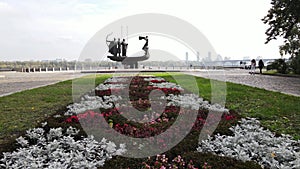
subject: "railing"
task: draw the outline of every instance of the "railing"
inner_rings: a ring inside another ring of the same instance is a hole
[[[75,71],[80,71],[99,70],[110,70],[131,69],[129,68],[117,66],[106,66],[104,67],[43,67],[45,68],[37,67],[39,68],[34,67],[20,68],[16,68],[8,70],[7,71],[27,72],[29,73],[38,72],[56,72]],[[212,66],[141,66],[137,69],[142,70],[175,70],[179,71],[184,70],[192,70],[211,69],[215,69],[234,68],[243,68],[239,66],[232,67]]]

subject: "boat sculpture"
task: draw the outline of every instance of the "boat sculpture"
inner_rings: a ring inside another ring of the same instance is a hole
[[[144,52],[145,51],[144,55],[141,56],[129,57],[125,55],[125,56],[118,55],[118,53],[120,54],[121,52],[117,50],[121,50],[120,49],[120,46],[119,49],[115,46],[113,45],[117,45],[117,43],[114,38],[114,41],[107,41],[108,37],[110,34],[106,36],[106,42],[110,42],[110,44],[107,43],[107,45],[109,49],[109,53],[111,54],[113,54],[106,57],[113,61],[120,62],[124,65],[127,66],[127,65],[131,68],[138,68],[138,62],[147,60],[148,58],[149,60],[150,55],[148,49],[149,51],[148,42],[148,37],[139,36],[139,40],[144,40],[146,41],[143,47]],[[127,50],[127,48],[126,46],[125,50]],[[125,49],[124,48],[121,49],[123,50]],[[123,51],[122,51],[122,55],[123,55]],[[126,52],[126,51],[124,52],[125,54]]]

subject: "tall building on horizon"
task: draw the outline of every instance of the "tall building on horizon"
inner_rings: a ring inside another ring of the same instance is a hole
[[[188,52],[186,52],[186,63],[187,65],[189,60],[188,59]]]
[[[207,59],[208,61],[212,61],[211,54],[210,50],[208,53],[208,58]]]

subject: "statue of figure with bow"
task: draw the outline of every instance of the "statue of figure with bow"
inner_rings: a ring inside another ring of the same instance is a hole
[[[113,56],[117,56],[118,50],[118,44],[115,37],[113,40],[114,41],[109,41],[108,39],[108,35],[109,37],[112,33],[111,31],[111,33],[107,35],[106,39],[107,40],[105,41],[110,43],[106,45],[109,47],[109,54],[110,52]]]

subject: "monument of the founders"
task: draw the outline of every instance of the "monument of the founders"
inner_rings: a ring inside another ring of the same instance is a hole
[[[127,54],[127,50],[128,44],[125,39],[122,39],[122,42],[119,37],[117,41],[115,37],[112,41],[107,40],[110,33],[106,38],[107,45],[109,49],[109,53],[113,55],[111,56],[107,56],[110,60],[118,62],[120,62],[125,66],[130,66],[130,68],[138,68],[138,61],[143,61],[149,59],[150,56],[148,50],[148,36],[142,37],[144,36],[139,36],[139,40],[145,40],[145,43],[142,49],[145,51],[144,55],[142,56],[132,57],[128,57]]]

